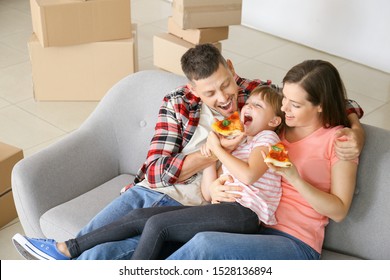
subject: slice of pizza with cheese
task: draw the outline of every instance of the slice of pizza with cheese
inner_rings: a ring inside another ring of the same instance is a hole
[[[286,150],[284,145],[280,142],[272,146],[269,152],[264,161],[264,162],[271,163],[275,166],[282,167],[288,167],[292,166],[292,164],[289,159],[288,155],[288,151]]]
[[[229,117],[222,120],[215,121],[212,125],[212,130],[226,137],[231,138],[232,138],[240,134],[244,131],[244,128],[242,123],[240,119],[239,113],[237,111],[230,115]]]

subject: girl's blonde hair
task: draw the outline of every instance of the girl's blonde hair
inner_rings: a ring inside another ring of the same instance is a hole
[[[283,97],[280,91],[277,89],[267,85],[261,85],[252,90],[252,91],[249,96],[256,95],[260,95],[263,100],[270,104],[276,116],[280,117],[282,121],[280,125],[275,129],[276,132],[280,131],[280,130],[284,123],[284,114],[281,109]]]

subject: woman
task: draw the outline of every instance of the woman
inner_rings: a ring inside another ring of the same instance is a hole
[[[349,124],[345,110],[346,92],[340,76],[336,68],[328,62],[317,60],[310,60],[294,66],[286,75],[283,81],[283,101],[282,110],[285,114],[285,122],[286,126],[280,134],[280,138],[289,151],[289,156],[294,166],[287,168],[278,168],[268,165],[282,176],[283,195],[276,213],[277,224],[263,227],[258,234],[250,235],[210,232],[199,233],[171,256],[168,259],[319,259],[324,238],[325,227],[328,223],[329,218],[337,222],[342,220],[347,214],[351,204],[356,181],[357,161],[347,161],[338,159],[334,147],[334,139],[338,137],[336,132]],[[217,190],[224,184],[226,179],[220,178],[213,183],[211,190]]]

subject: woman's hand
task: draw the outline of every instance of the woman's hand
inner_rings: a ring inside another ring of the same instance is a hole
[[[269,169],[273,170],[275,173],[281,176],[287,180],[293,186],[295,181],[300,179],[301,178],[299,173],[293,163],[292,164],[291,166],[287,167],[280,167],[276,166],[271,163],[266,163]],[[266,154],[262,151],[262,154],[264,160],[266,158]]]
[[[214,181],[209,187],[209,194],[211,197],[211,203],[214,204],[222,202],[232,202],[236,201],[236,199],[241,197],[241,195],[234,193],[230,193],[233,192],[238,192],[242,190],[242,188],[236,185],[230,184],[225,185],[226,182],[233,183],[233,179],[231,176],[227,175],[223,175]]]

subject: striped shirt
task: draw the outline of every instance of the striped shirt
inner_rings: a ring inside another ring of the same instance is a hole
[[[222,166],[223,174],[230,174],[234,179],[234,183],[239,185],[244,189],[240,192],[238,192],[241,196],[241,198],[237,199],[237,202],[255,212],[259,218],[259,220],[268,225],[275,225],[277,222],[275,216],[275,212],[278,206],[282,194],[281,181],[281,176],[268,169],[256,182],[251,185],[246,185],[237,180],[227,169],[224,165]],[[239,145],[237,149],[232,152],[235,157],[247,162],[251,152],[256,147],[273,145],[280,141],[280,139],[274,131],[266,130],[259,133],[249,142],[245,142]]]

